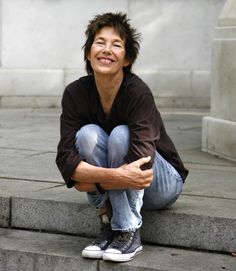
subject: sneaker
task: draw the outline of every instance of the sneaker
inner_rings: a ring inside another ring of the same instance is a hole
[[[142,251],[142,247],[140,237],[140,229],[136,229],[135,231],[123,232],[120,231],[116,232],[114,238],[112,242],[103,254],[103,260],[118,262],[124,262],[132,260],[134,257]]]
[[[105,251],[112,241],[113,239],[114,232],[112,231],[110,223],[102,223],[102,226],[99,234],[95,240],[89,245],[84,248],[82,252],[82,257],[86,258],[97,259],[102,259],[104,251]]]

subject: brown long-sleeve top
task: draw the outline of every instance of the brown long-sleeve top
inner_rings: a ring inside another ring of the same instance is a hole
[[[61,137],[58,146],[58,150],[56,160],[57,165],[68,187],[72,187],[74,182],[71,178],[77,166],[81,160],[81,158],[75,147],[75,136],[77,131],[83,126],[87,124],[97,124],[109,134],[117,126],[123,124],[128,125],[130,133],[130,141],[128,153],[125,158],[125,162],[129,163],[146,156],[151,156],[151,161],[144,168],[150,168],[153,162],[156,150],[171,164],[175,167],[184,181],[187,177],[188,171],[184,166],[171,139],[167,134],[160,114],[156,107],[152,93],[146,84],[135,74],[125,74],[124,78],[108,116],[104,113],[94,79],[92,75],[83,77],[67,86],[64,92],[62,100],[61,129],[60,128]]]

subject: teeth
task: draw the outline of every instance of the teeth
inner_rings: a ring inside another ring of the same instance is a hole
[[[109,59],[101,58],[100,57],[99,61],[105,64],[109,64],[113,62]]]

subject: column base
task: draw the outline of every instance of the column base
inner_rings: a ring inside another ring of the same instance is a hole
[[[230,160],[236,161],[236,122],[216,118],[207,116],[203,118],[202,125],[202,151],[208,152]]]

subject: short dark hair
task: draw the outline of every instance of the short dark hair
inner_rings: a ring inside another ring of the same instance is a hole
[[[95,16],[93,20],[90,20],[85,33],[87,39],[83,47],[84,51],[84,59],[86,63],[86,70],[88,74],[93,74],[93,70],[91,66],[90,62],[87,58],[88,54],[89,54],[96,35],[103,27],[109,26],[114,27],[121,37],[125,42],[125,57],[128,62],[129,60],[129,65],[123,68],[125,72],[131,72],[133,63],[134,63],[138,55],[140,46],[139,44],[140,40],[140,33],[137,33],[136,29],[131,26],[128,19],[126,14],[118,12],[119,13],[106,13]]]

